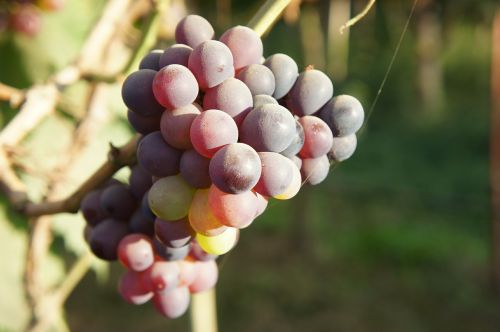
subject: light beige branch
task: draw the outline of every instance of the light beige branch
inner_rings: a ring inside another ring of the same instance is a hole
[[[352,18],[344,24],[339,28],[340,33],[342,34],[346,28],[348,28],[352,26],[362,19],[362,18],[366,16],[374,4],[375,4],[376,0],[369,0],[368,4],[365,7],[359,14]]]

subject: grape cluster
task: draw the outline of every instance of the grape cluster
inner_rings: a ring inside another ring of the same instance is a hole
[[[41,11],[55,11],[59,10],[64,6],[65,0],[0,0],[0,32],[11,30],[32,37],[38,33],[42,24]]]
[[[128,119],[133,128],[142,135],[136,151],[138,164],[132,170],[129,185],[115,183],[88,195],[82,204],[82,212],[92,227],[89,238],[90,247],[98,257],[111,260],[118,258],[128,270],[120,283],[120,292],[128,302],[143,303],[152,297],[157,309],[167,317],[176,317],[186,310],[190,292],[200,291],[214,286],[217,279],[216,257],[230,251],[238,241],[240,229],[246,228],[266,209],[269,199],[290,199],[297,194],[303,183],[318,184],[328,175],[331,160],[342,161],[350,157],[356,148],[356,133],[363,123],[364,113],[362,106],[354,97],[344,95],[333,97],[333,83],[323,72],[310,67],[299,73],[295,60],[284,54],[274,54],[264,60],[262,40],[248,27],[236,26],[223,33],[219,40],[214,40],[214,30],[208,21],[195,14],[182,19],[175,29],[176,44],[164,50],[154,50],[144,57],[137,70],[128,76],[121,87],[123,100],[128,109]],[[95,224],[89,216],[87,205],[97,206],[90,215],[98,216],[99,222]]]

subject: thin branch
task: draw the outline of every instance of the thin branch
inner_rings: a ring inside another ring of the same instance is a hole
[[[24,99],[24,92],[21,90],[4,84],[0,82],[0,100],[7,101],[8,101],[11,107],[16,108],[21,104]]]
[[[83,278],[89,269],[91,265],[93,259],[93,255],[89,250],[86,253],[80,256],[70,269],[61,285],[52,293],[56,297],[56,301],[61,305],[64,303],[74,289],[79,283]]]
[[[293,1],[291,0],[267,0],[260,8],[257,12],[248,23],[249,27],[256,31],[259,36],[263,36],[272,26],[275,22],[281,15],[286,7]]]
[[[365,7],[359,14],[352,18],[344,24],[339,28],[340,33],[342,34],[346,28],[348,28],[352,26],[362,19],[362,18],[366,16],[374,4],[375,4],[376,0],[369,0],[368,4]]]

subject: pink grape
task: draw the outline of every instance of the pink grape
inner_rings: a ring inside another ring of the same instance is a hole
[[[188,65],[188,61],[189,57],[192,52],[192,48],[186,45],[182,44],[174,44],[163,51],[163,52],[159,58],[158,62],[159,66],[159,70],[167,66],[172,64],[176,64],[181,65],[187,67]]]
[[[161,133],[165,141],[173,147],[181,150],[193,148],[190,137],[190,128],[193,121],[201,112],[201,108],[196,104],[191,104],[169,111],[165,111],[162,116],[160,122]]]
[[[264,212],[267,207],[268,203],[268,199],[267,197],[256,192],[254,192],[255,195],[257,199],[257,207],[256,214],[255,218],[259,216]]]
[[[184,314],[187,310],[189,306],[190,300],[190,295],[189,291],[187,287],[178,287],[174,289],[167,292],[157,293],[154,295],[153,300],[154,306],[157,311],[164,316],[171,319],[177,318]]]
[[[183,260],[178,262],[180,269],[180,285],[187,286],[188,286],[193,283],[193,282],[196,278],[197,275],[196,262],[189,260]]]
[[[317,158],[329,152],[332,147],[333,141],[333,135],[327,124],[319,118],[315,116],[304,116],[299,119],[299,121],[303,128],[304,132],[304,144],[299,153],[302,158]]]
[[[143,304],[147,302],[153,297],[153,293],[144,281],[146,272],[127,271],[121,276],[118,287],[118,291],[124,300],[131,304],[139,305]]]
[[[280,154],[272,152],[259,152],[259,156],[262,164],[262,172],[259,180],[254,189],[257,192],[265,196],[271,196],[273,197],[281,194],[285,192],[292,182],[293,178],[293,168],[295,167],[288,158]]]
[[[282,200],[284,200],[292,198],[296,195],[297,195],[302,185],[302,180],[300,171],[293,162],[292,160],[289,160],[290,165],[292,166],[293,174],[292,181],[287,189],[281,194],[274,196],[274,198]]]
[[[261,39],[254,30],[244,26],[236,26],[224,32],[220,39],[220,41],[227,45],[233,54],[235,71],[252,64],[260,64],[263,53],[263,45]]]
[[[259,203],[257,196],[251,191],[247,191],[240,194],[228,194],[220,190],[214,185],[212,185],[209,190],[208,199],[208,203],[210,210],[221,223],[227,226],[238,228],[244,228],[250,225],[257,214],[258,213]]]
[[[180,274],[180,268],[177,262],[156,261],[152,266],[149,271],[149,288],[156,292],[167,292],[177,287],[179,282]]]
[[[190,47],[194,48],[203,42],[212,39],[214,35],[214,30],[210,23],[204,18],[200,16],[196,15],[189,15],[185,17],[177,24],[175,32],[175,38],[178,43],[189,45]]]
[[[220,222],[215,216],[209,206],[208,201],[209,189],[198,189],[193,198],[189,212],[189,222],[192,228],[198,233],[200,233],[206,236],[215,236],[221,234],[228,228]]]
[[[195,278],[189,286],[190,293],[196,293],[206,291],[214,287],[217,281],[218,277],[218,268],[216,263],[212,260],[213,261],[199,262],[195,262],[196,269],[197,274]]]
[[[308,183],[314,185],[318,184],[325,180],[329,172],[330,164],[328,159],[326,155],[324,155],[317,158],[305,159],[302,160],[302,164],[301,171],[303,181]]]
[[[120,242],[118,246],[118,257],[121,263],[127,268],[138,272],[143,271],[150,267],[154,261],[154,253],[150,238],[141,234],[131,234],[124,237]]]
[[[173,64],[165,67],[158,71],[154,78],[152,87],[155,98],[160,104],[170,110],[186,106],[194,102],[198,95],[199,90],[195,77],[188,68],[177,64]]]
[[[214,109],[210,109],[196,116],[192,123],[190,130],[190,135],[193,146],[198,153],[208,158],[212,157],[217,151],[227,144],[236,143],[238,139],[238,129],[233,119],[226,113],[222,111]]]

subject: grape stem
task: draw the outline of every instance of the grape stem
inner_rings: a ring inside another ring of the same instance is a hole
[[[359,21],[366,16],[374,4],[375,4],[376,0],[369,0],[369,1],[362,11],[354,17],[349,20],[340,27],[339,30],[340,34],[343,34],[345,30],[346,29],[354,25]]]
[[[249,20],[248,26],[254,30],[258,35],[262,37],[272,27],[276,20],[280,17],[284,10],[293,0],[267,0],[260,8],[250,21]]]

